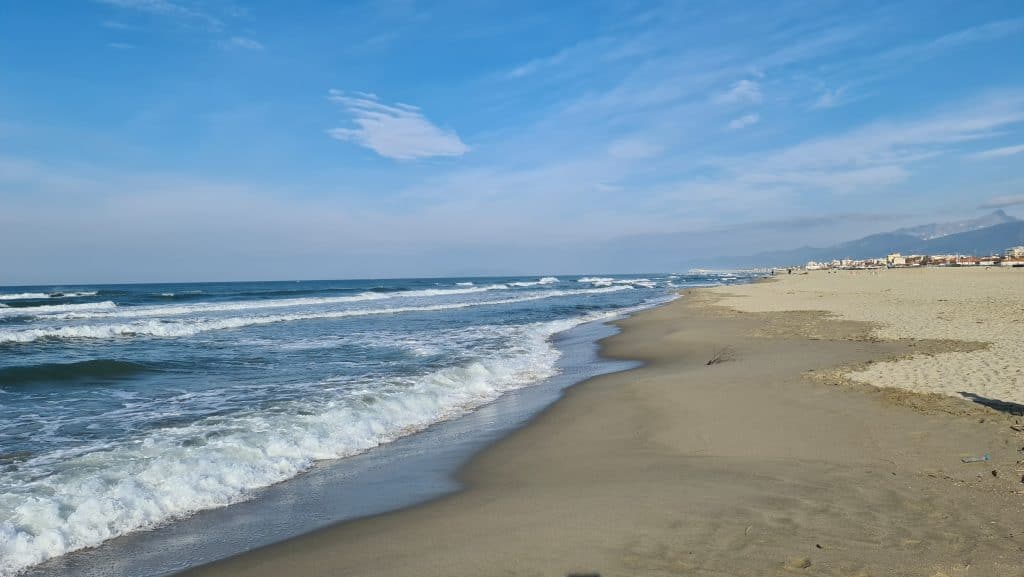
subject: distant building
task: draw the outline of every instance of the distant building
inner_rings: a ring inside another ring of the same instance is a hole
[[[884,258],[846,259],[835,259],[826,262],[808,261],[803,268],[807,270],[868,270],[885,267],[896,268],[930,266],[997,266],[1024,267],[1024,246],[1017,246],[1005,250],[1005,256],[996,254],[978,257],[955,254],[923,255],[903,255],[897,252],[889,254]]]

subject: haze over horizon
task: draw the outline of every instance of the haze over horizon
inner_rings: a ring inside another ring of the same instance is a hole
[[[655,265],[617,248],[619,240],[645,235],[693,238],[677,251],[686,257],[746,254],[806,245],[821,246],[907,226],[975,217],[999,208],[1024,217],[1024,5],[1018,2],[781,2],[771,6],[743,1],[691,7],[676,3],[604,3],[581,7],[544,3],[310,2],[288,7],[269,2],[235,3],[228,0],[96,0],[60,3],[61,19],[51,3],[17,3],[0,20],[0,57],[7,81],[0,85],[0,240],[5,248],[0,284],[90,283],[632,272]]]

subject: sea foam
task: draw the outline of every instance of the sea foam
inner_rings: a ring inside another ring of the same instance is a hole
[[[65,292],[43,293],[22,293],[0,294],[0,300],[22,300],[35,299],[58,298],[74,298],[98,295],[97,291],[80,291],[78,292]]]
[[[0,300],[15,300],[40,299],[49,298],[49,294],[45,293],[13,293],[9,294],[0,294]]]
[[[536,281],[518,281],[509,283],[510,286],[519,287],[528,287],[549,285],[553,284],[557,284],[561,281],[556,277],[544,277]]]
[[[0,343],[28,343],[44,339],[106,339],[124,337],[186,337],[209,331],[222,330],[277,323],[323,319],[336,319],[359,316],[428,312],[517,303],[577,294],[596,294],[628,289],[628,286],[619,286],[566,291],[554,290],[503,299],[370,309],[325,310],[272,315],[171,320],[151,319],[122,323],[90,325],[74,325],[40,328],[0,330]],[[220,308],[215,310],[232,310]]]
[[[23,316],[28,317],[66,314],[83,314],[107,312],[113,311],[117,309],[117,305],[111,301],[101,301],[103,302],[73,304],[51,305],[43,305],[31,307],[7,307],[3,310],[0,310],[0,318],[7,317]]]
[[[495,284],[486,286],[449,289],[430,289],[387,292],[373,292],[369,291],[353,295],[330,297],[306,297],[225,302],[211,302],[177,305],[159,305],[124,307],[111,306],[113,302],[95,303],[86,303],[75,305],[47,305],[20,309],[21,315],[42,316],[49,316],[67,320],[117,317],[126,318],[161,317],[208,313],[334,305],[405,298],[416,299],[421,298],[454,296],[508,289],[507,285]]]
[[[308,406],[301,402],[289,402],[271,412],[251,412],[228,419],[209,418],[184,426],[152,430],[137,442],[52,458],[42,456],[26,461],[17,472],[0,481],[0,575],[7,577],[45,560],[137,530],[150,528],[204,509],[220,507],[250,498],[257,489],[289,479],[311,467],[316,461],[354,455],[458,415],[490,401],[508,390],[525,386],[554,375],[559,354],[550,341],[550,336],[602,315],[510,327],[510,343],[501,354],[415,376],[392,379],[360,394],[348,395],[323,404]]]

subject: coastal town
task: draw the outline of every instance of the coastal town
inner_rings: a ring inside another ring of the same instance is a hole
[[[923,255],[919,254],[905,255],[898,253],[891,253],[884,257],[865,259],[835,259],[827,262],[809,261],[802,267],[806,270],[853,270],[931,266],[949,266],[953,267],[968,266],[981,266],[1024,267],[1024,246],[1014,246],[1005,250],[1003,254],[994,254],[983,256],[956,254]]]

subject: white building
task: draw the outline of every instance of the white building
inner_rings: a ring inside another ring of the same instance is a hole
[[[906,258],[899,253],[893,253],[888,255],[887,256],[886,261],[888,266],[907,266]]]

